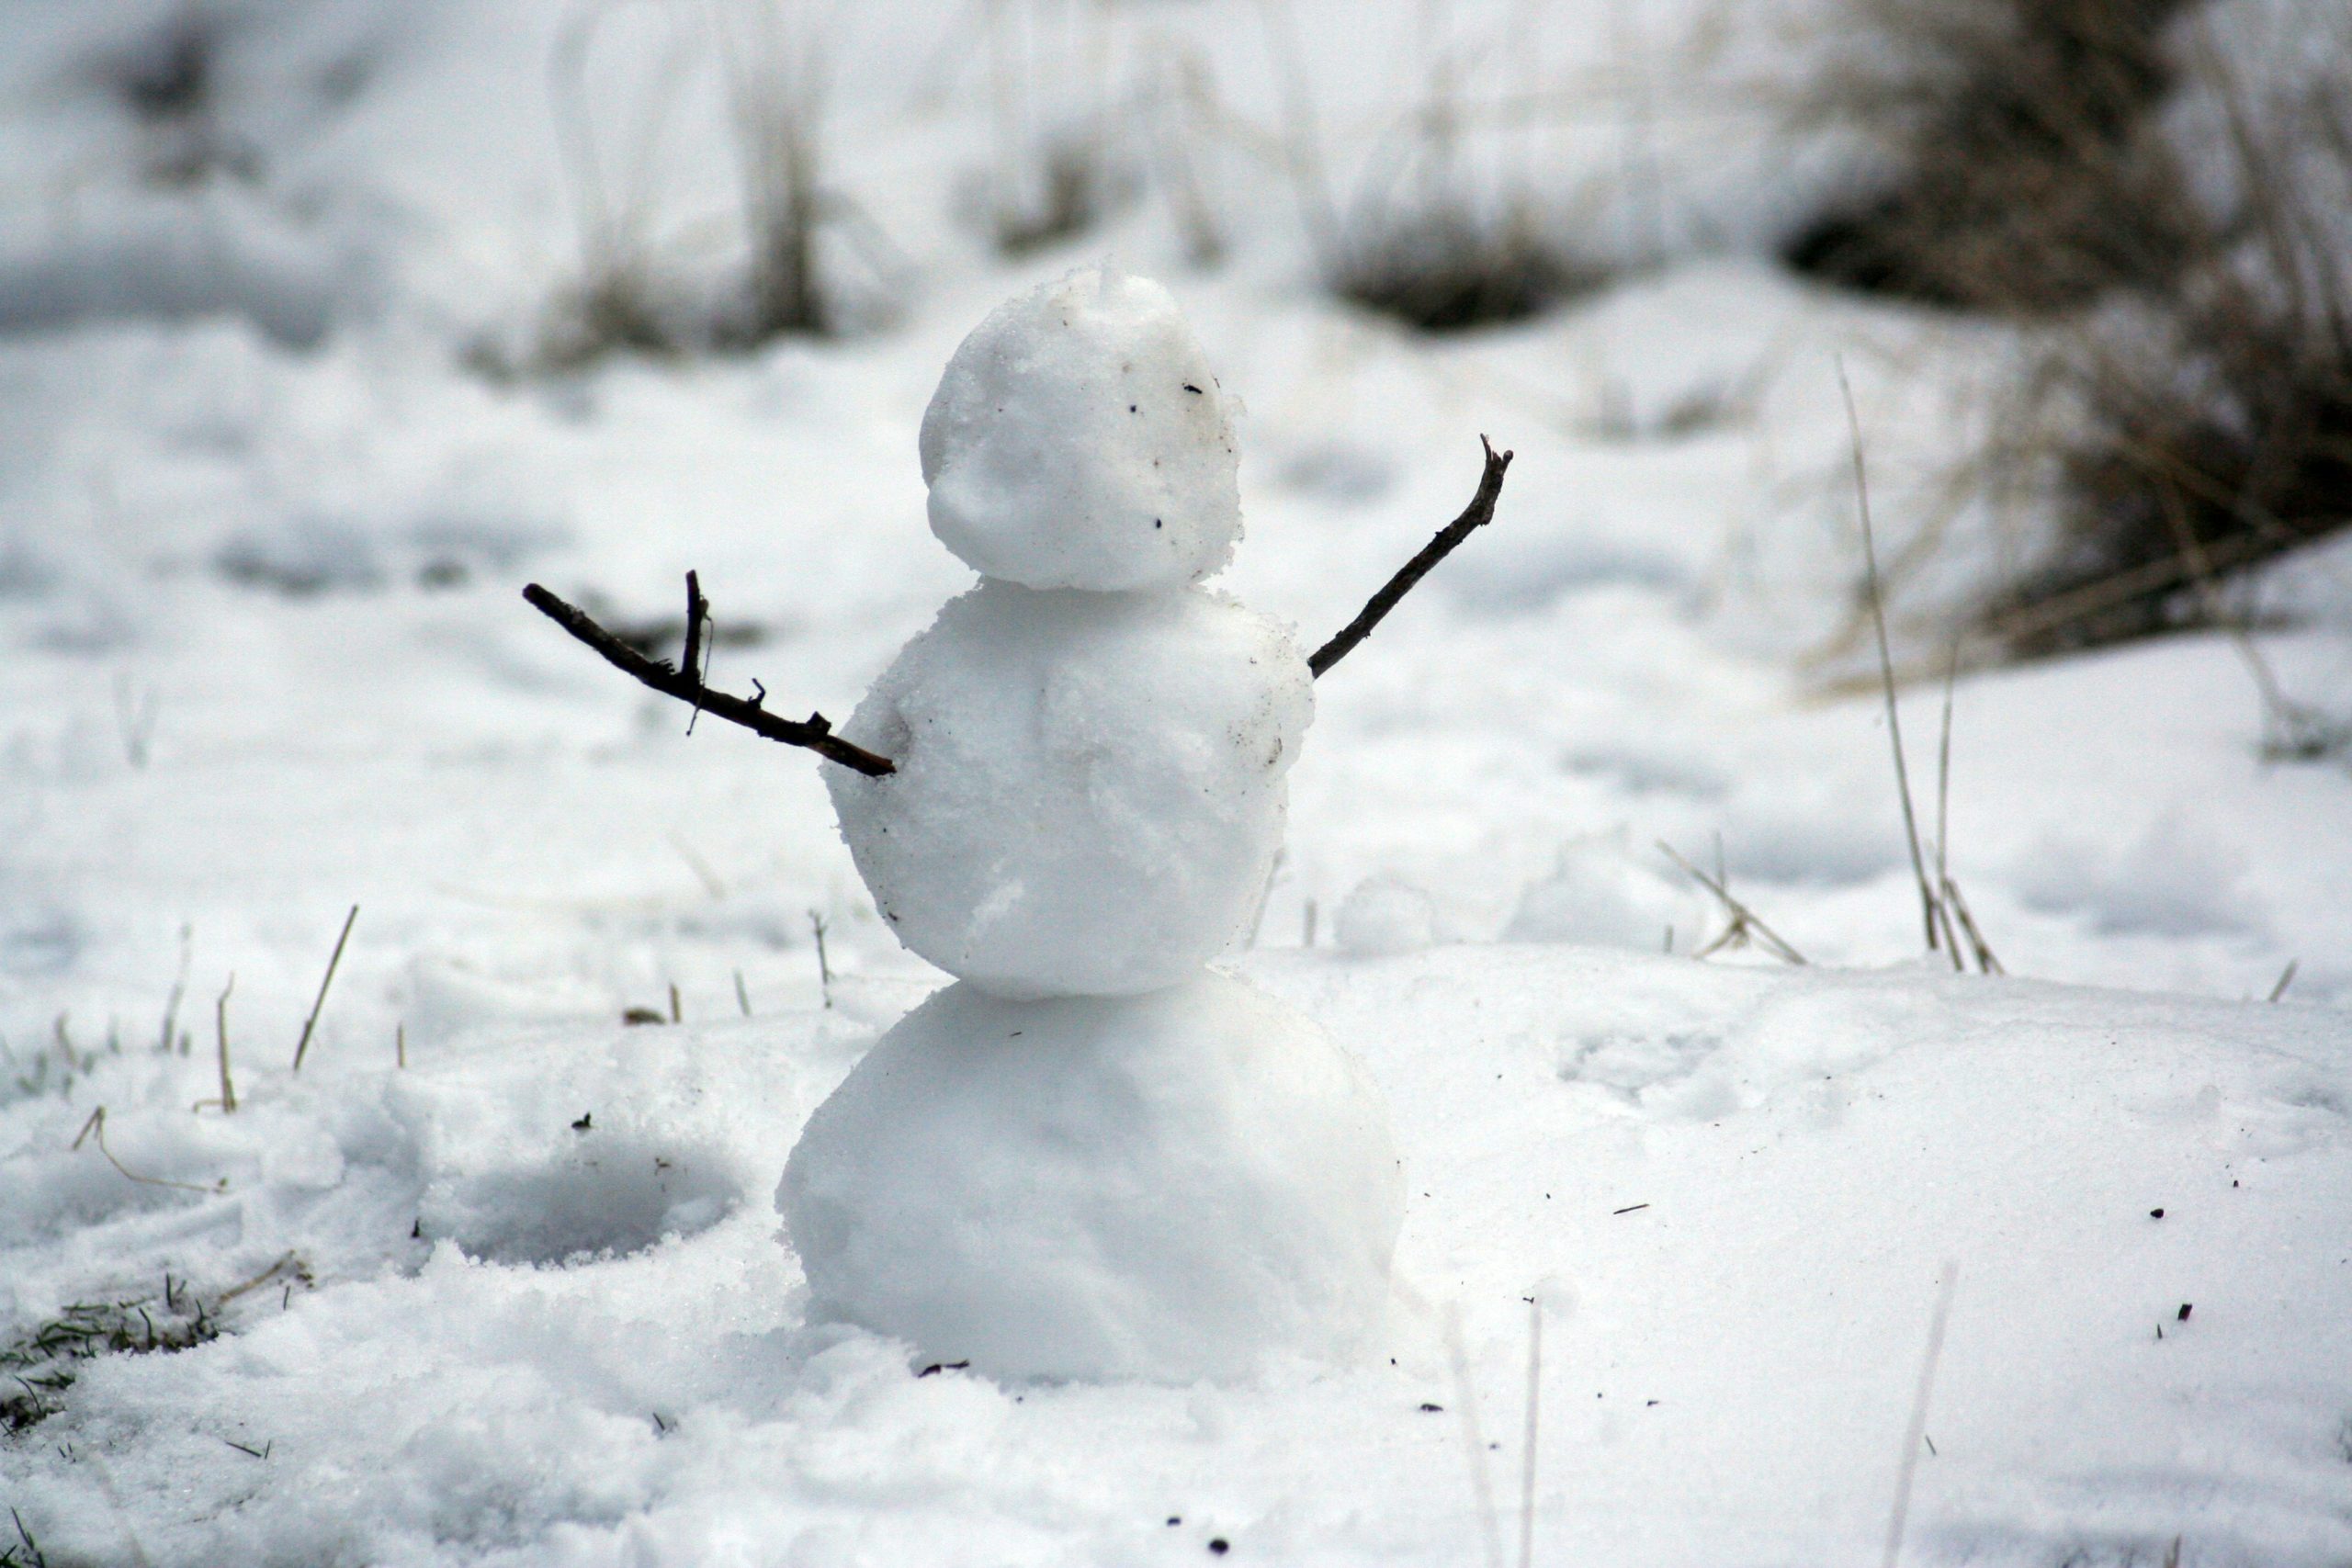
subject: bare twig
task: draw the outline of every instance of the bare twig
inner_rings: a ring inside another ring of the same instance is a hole
[[[1373,629],[1420,580],[1477,528],[1491,522],[1504,477],[1515,453],[1507,449],[1498,455],[1486,436],[1480,435],[1486,463],[1477,490],[1466,509],[1392,576],[1350,623],[1314,653],[1308,661],[1312,673],[1319,678],[1369,636]]]
[[[77,1152],[85,1140],[94,1141],[98,1151],[119,1174],[136,1183],[212,1195],[227,1190],[227,1179],[221,1177],[211,1187],[141,1175],[128,1168],[107,1148],[105,1137],[107,1108],[99,1104],[85,1121],[71,1146],[71,1151]]]
[[[1702,958],[1734,941],[1746,942],[1751,935],[1761,942],[1770,953],[1793,965],[1804,965],[1807,961],[1789,943],[1770,929],[1751,908],[1729,893],[1723,881],[1699,869],[1661,840],[1657,847],[1722,904],[1734,924],[1722,935],[1694,955]]]
[[[833,735],[829,719],[815,712],[805,721],[789,721],[766,712],[757,698],[750,701],[707,687],[694,671],[682,671],[638,652],[580,610],[535,582],[525,587],[524,598],[573,637],[640,683],[773,740],[815,750],[823,758],[876,778],[896,772],[892,761]],[[699,642],[690,625],[689,645]],[[700,601],[698,587],[691,591],[693,599]]]
[[[1900,731],[1895,686],[1875,550],[1861,433],[1851,389],[1841,356],[1837,365],[1839,384],[1849,427],[1852,457],[1866,566],[1866,584],[1876,637],[1891,743],[1909,852],[1920,897],[1927,944],[1931,952],[1940,946],[1936,895],[1928,880],[1917,829]]]
[[[1910,1414],[1883,1562],[1884,1568],[1894,1568],[1900,1556],[1919,1450],[1924,1441],[1926,1417],[1958,1278],[1958,1261],[1947,1259],[1940,1271],[1939,1289]]]
[[[315,1026],[359,909],[359,905],[354,904],[347,914],[313,1003],[300,1033],[291,1070],[298,1075],[314,1032]]]

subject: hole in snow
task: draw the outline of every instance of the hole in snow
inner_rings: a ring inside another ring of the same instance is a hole
[[[452,1182],[442,1201],[428,1201],[421,1222],[426,1236],[449,1236],[470,1258],[502,1264],[547,1265],[644,1252],[670,1236],[690,1236],[707,1229],[737,1206],[741,1192],[719,1158],[700,1151],[662,1147],[598,1130],[582,1135],[582,1145],[537,1165],[486,1172]]]

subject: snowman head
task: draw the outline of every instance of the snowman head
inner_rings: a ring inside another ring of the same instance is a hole
[[[1034,589],[1145,590],[1182,587],[1224,567],[1240,533],[1234,399],[1223,393],[1173,299],[1161,285],[1103,266],[1080,269],[1000,306],[967,337],[953,355],[922,423],[921,454],[933,531],[949,549],[983,574]]]

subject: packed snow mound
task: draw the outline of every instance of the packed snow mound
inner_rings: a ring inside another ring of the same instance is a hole
[[[1685,951],[1694,944],[1707,923],[1709,909],[1698,897],[1672,884],[1632,852],[1626,834],[1619,833],[1582,840],[1561,849],[1553,874],[1526,886],[1503,936],[1508,942],[1560,942],[1656,952],[1679,941]]]
[[[1255,911],[1283,830],[1288,772],[1312,715],[1312,676],[1297,646],[1281,625],[1204,591],[1129,594],[1035,591],[987,580],[946,606],[876,682],[842,733],[895,761],[897,772],[880,778],[826,769],[842,834],[880,912],[907,947],[943,968],[1004,998],[1136,993],[1175,984],[1238,934]]]
[[[1383,874],[1364,879],[1348,896],[1335,914],[1335,939],[1342,951],[1363,957],[1415,953],[1438,942],[1438,920],[1435,901],[1428,892],[1396,876]]]
[[[1033,587],[1116,591],[1181,587],[1222,569],[1240,534],[1235,400],[1222,392],[1173,298],[1159,284],[1103,267],[1082,269],[999,306],[962,344],[952,357],[922,423],[921,453],[933,530],[950,550],[983,574]]]
[[[1361,1348],[1384,1312],[1403,1197],[1400,1168],[1380,1096],[1357,1064],[1309,1019],[1240,981],[1207,971],[1184,985],[1137,997],[1008,1003],[966,984],[938,993],[890,1031],[812,1117],[781,1181],[777,1201],[810,1284],[813,1311],[906,1339],[926,1360],[962,1361],[996,1377],[1183,1382],[1246,1376],[1271,1353],[1343,1360]]]

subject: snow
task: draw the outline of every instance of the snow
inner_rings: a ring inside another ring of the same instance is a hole
[[[1015,998],[1137,992],[1177,983],[1242,934],[1261,899],[1285,821],[1285,776],[1300,754],[1314,700],[1305,656],[1279,625],[1202,589],[1138,592],[1035,592],[991,578],[951,603],[879,679],[841,733],[895,761],[899,771],[877,779],[831,767],[826,775],[851,852],[885,921],[913,952],[998,995]]]
[[[1374,1355],[1352,1371],[1280,1363],[1236,1387],[1008,1383],[943,1370],[904,1342],[820,1323],[766,1202],[780,1145],[866,1047],[862,1027],[816,1005],[683,1026],[520,1031],[296,1080],[255,1068],[236,1118],[187,1116],[211,1065],[131,1049],[100,1061],[88,1092],[123,1109],[112,1150],[135,1170],[231,1187],[213,1198],[139,1187],[66,1146],[79,1105],[51,1097],[11,1107],[6,1281],[20,1314],[48,1314],[100,1274],[127,1282],[194,1262],[209,1288],[242,1281],[298,1247],[315,1282],[250,1292],[227,1309],[232,1333],[195,1351],[86,1362],[68,1408],[8,1451],[8,1493],[55,1560],[120,1560],[128,1532],[153,1561],[695,1562],[761,1551],[817,1562],[1197,1561],[1216,1535],[1243,1562],[1477,1561],[1476,1463],[1516,1528],[1531,1295],[1545,1313],[1534,1523],[1541,1561],[1781,1562],[1875,1561],[1941,1268],[1961,1266],[1912,1511],[1922,1560],[2025,1562],[2157,1556],[2177,1532],[2209,1563],[2330,1562],[2350,1548],[2340,1427],[2352,1406],[2352,1270],[2341,1245],[2352,1067],[2333,1008],[2192,1000],[1933,974],[1728,968],[1603,949],[1452,945],[1386,960],[1261,950],[1242,967],[1250,981],[1350,1043],[1396,1104],[1408,1189],[1390,1316]],[[26,1182],[83,1186],[74,1217],[28,1202]],[[602,1229],[527,1235],[552,1201]],[[896,1123],[895,1145],[922,1161],[921,1130]],[[665,1218],[689,1187],[717,1201]],[[1465,1448],[1465,1394],[1487,1443]],[[339,1181],[310,1151],[345,1150]]]
[[[936,993],[882,1038],[814,1116],[786,1167],[777,1200],[809,1285],[812,1320],[847,1319],[909,1342],[920,1358],[1003,1378],[1146,1380],[1175,1383],[1247,1376],[1274,1353],[1343,1360],[1360,1350],[1383,1314],[1403,1187],[1385,1105],[1361,1068],[1306,1016],[1238,980],[1214,973],[1142,996],[1005,1002],[966,984]]]
[[[1174,299],[1160,284],[1105,267],[1083,268],[1000,306],[958,346],[923,417],[920,446],[933,531],[960,558],[985,575],[1035,589],[1143,590],[1182,586],[1222,569],[1241,532],[1234,400],[1224,393]]]
[[[1029,146],[995,137],[983,8],[881,0],[838,13],[827,184],[894,254],[894,323],[865,336],[500,380],[478,349],[532,344],[582,264],[547,79],[568,5],[222,6],[220,131],[255,170],[157,185],[158,137],[96,69],[181,6],[19,5],[0,68],[0,1351],[19,1352],[70,1305],[136,1301],[167,1344],[200,1300],[218,1338],[73,1362],[52,1416],[0,1438],[0,1494],[54,1563],[1148,1563],[1464,1564],[1515,1541],[1532,1456],[1535,1562],[1876,1564],[1905,1458],[1917,1461],[1903,1563],[2056,1564],[2333,1568],[2352,1557],[2352,783],[2341,761],[2266,758],[2263,699],[2233,637],[2196,634],[1958,679],[1948,814],[1932,807],[1944,647],[1926,615],[2048,520],[1954,498],[2018,345],[2003,330],[1821,293],[1774,266],[1769,241],[1857,171],[1853,148],[1765,134],[1820,6],[1298,3],[1294,16],[1337,202],[1421,187],[1396,172],[1440,66],[1470,107],[1557,87],[1562,112],[1462,138],[1473,195],[1562,192],[1537,217],[1630,271],[1527,323],[1423,339],[1331,302],[1281,160],[1283,71],[1250,0],[1069,9],[1077,34],[1028,107],[1096,127],[1140,192],[1082,238],[1002,258],[956,194]],[[1000,1382],[815,1315],[770,1198],[811,1112],[944,977],[900,946],[839,838],[820,765],[639,691],[516,598],[533,576],[615,622],[675,636],[689,568],[717,602],[714,682],[838,717],[971,577],[924,533],[918,425],[943,364],[989,308],[1112,254],[1167,281],[1248,423],[1238,485],[1250,535],[1217,585],[1316,641],[1467,499],[1481,431],[1519,452],[1497,517],[1317,687],[1278,861],[1219,964],[1338,1040],[1388,1101],[1408,1183],[1390,1301],[1362,1362],[1277,1361],[1229,1385]],[[603,146],[643,151],[645,266],[666,310],[739,283],[744,261],[719,62],[693,53],[673,76],[615,31]],[[1881,698],[1870,684],[1838,362],[1859,402],[1895,618],[1914,785],[2008,978],[1925,965]],[[2352,572],[2340,544],[2265,572],[2250,634],[2284,693],[2342,725],[2352,675]],[[1377,877],[1429,896],[1433,944],[1384,957],[1333,947],[1344,896]],[[1750,946],[1692,960],[1724,921],[1653,846],[1715,871],[1811,963],[1774,967]],[[1159,179],[1188,159],[1226,255],[1199,266]],[[1147,118],[1083,117],[1151,65],[1196,83]],[[1917,1454],[1904,1441],[1946,1263],[1958,1280]],[[350,905],[362,908],[299,1078],[290,1055]],[[2233,0],[2311,57],[2307,6]],[[215,1007],[225,1004],[240,1110],[216,1110]]]

